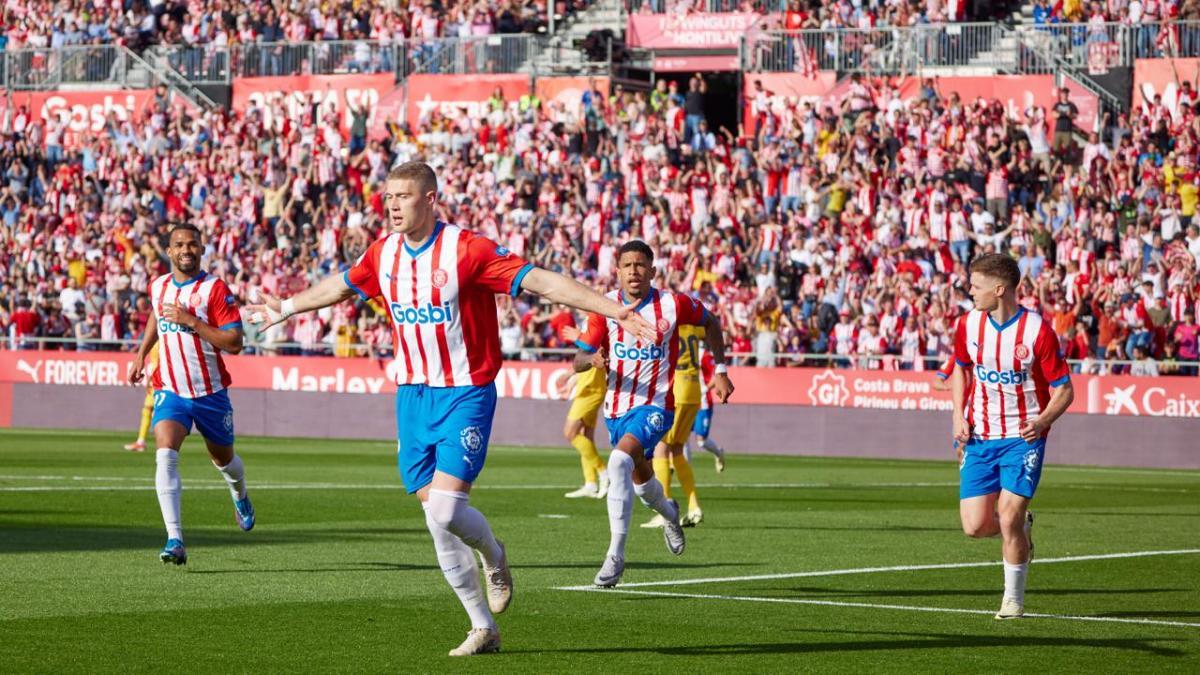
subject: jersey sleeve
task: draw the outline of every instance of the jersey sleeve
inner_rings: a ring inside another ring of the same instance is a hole
[[[359,258],[352,267],[343,273],[343,279],[347,286],[356,292],[362,300],[369,301],[373,298],[382,295],[379,279],[379,265],[382,249],[387,239],[381,238],[372,244]]]
[[[242,321],[239,308],[236,299],[227,286],[222,280],[216,280],[209,296],[207,317],[210,324],[222,330],[227,330],[237,328],[242,328]]]
[[[953,373],[955,365],[955,359],[951,358],[946,360],[946,362],[940,366],[936,372],[936,376],[940,379],[945,380],[949,378]]]
[[[1059,340],[1049,324],[1044,321],[1034,346],[1034,355],[1038,365],[1050,386],[1055,387],[1060,387],[1070,382],[1070,372],[1067,364],[1061,352]]]
[[[967,345],[967,320],[970,314],[965,314],[959,319],[955,333],[954,342],[954,363],[964,368],[970,368],[973,364]]]
[[[677,293],[675,295],[677,310],[677,323],[680,325],[703,326],[707,318],[707,311],[703,305],[692,297],[683,294]]]
[[[594,353],[606,344],[608,335],[607,324],[606,318],[598,314],[593,313],[588,315],[587,325],[585,331],[576,341],[575,345],[582,350],[589,353]]]
[[[476,235],[466,235],[465,250],[460,249],[461,270],[460,277],[495,293],[506,293],[514,297],[519,294],[522,280],[534,266],[488,238]]]

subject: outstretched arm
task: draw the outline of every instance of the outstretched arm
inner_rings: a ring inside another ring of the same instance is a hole
[[[285,321],[295,314],[316,310],[336,304],[355,295],[356,291],[347,284],[343,274],[333,274],[294,296],[282,300],[264,292],[262,304],[246,305],[252,323],[261,324],[263,328]]]
[[[642,340],[653,343],[657,341],[657,335],[654,328],[630,307],[625,307],[578,282],[565,276],[535,267],[522,278],[520,284],[521,288],[541,296],[553,302],[614,319],[621,323],[624,329]]]
[[[152,314],[147,322],[142,341],[134,361],[130,364],[127,377],[129,385],[138,385],[145,374],[145,359],[158,340],[156,317]]]

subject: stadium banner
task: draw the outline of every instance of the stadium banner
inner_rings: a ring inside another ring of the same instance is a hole
[[[323,116],[332,108],[339,113],[342,131],[348,135],[353,121],[352,105],[356,108],[365,105],[373,112],[368,122],[369,135],[374,138],[387,136],[385,121],[395,121],[404,93],[396,86],[394,73],[378,74],[310,75],[235,78],[232,89],[232,109],[244,112],[253,107],[261,109],[265,126],[281,129],[286,118],[298,123],[305,115],[310,114],[315,100],[319,106],[318,114]],[[281,105],[284,115],[275,114]]]
[[[1134,78],[1132,104],[1135,111],[1143,111],[1152,117],[1155,98],[1161,96],[1161,103],[1176,119],[1179,114],[1179,83],[1186,81],[1196,82],[1200,74],[1200,58],[1161,58],[1157,59],[1137,59],[1134,64]]]
[[[732,55],[663,56],[655,55],[653,62],[653,70],[657,72],[701,72],[736,71],[740,69],[740,59],[738,55]]]
[[[606,76],[590,77],[568,76],[559,77],[540,77],[535,80],[534,92],[545,107],[552,103],[556,103],[568,109],[582,105],[583,92],[590,90],[599,90],[603,96],[607,96],[610,89],[610,78]]]
[[[25,107],[34,118],[46,121],[57,118],[66,125],[63,131],[62,144],[67,150],[81,147],[85,134],[99,134],[104,128],[111,114],[118,123],[138,121],[154,102],[154,89],[132,90],[106,89],[79,91],[44,91],[13,94],[13,108]]]
[[[735,12],[731,13],[658,14],[632,15],[628,18],[627,32],[627,44],[632,47],[652,49],[738,49],[743,36],[762,30],[767,27],[769,16],[752,12]]]
[[[1054,120],[1053,107],[1057,100],[1057,89],[1053,75],[999,75],[990,77],[964,76],[939,77],[936,82],[937,91],[945,98],[956,91],[964,103],[969,105],[979,98],[1000,100],[1010,117],[1020,117],[1032,106],[1043,107],[1051,124]],[[796,73],[775,73],[747,74],[744,78],[745,118],[749,123],[748,131],[756,131],[756,115],[753,106],[760,82],[771,106],[783,106],[795,99],[819,105],[830,105],[836,109],[850,93],[850,78],[834,82],[834,73],[820,70],[815,78]],[[1079,109],[1076,127],[1091,130],[1099,110],[1099,98],[1072,81],[1065,84],[1070,93],[1070,99]],[[907,101],[920,97],[921,79],[916,77],[893,80],[902,99]]]
[[[410,75],[405,81],[407,106],[405,120],[411,128],[428,119],[434,110],[451,119],[457,118],[464,110],[470,117],[475,117],[485,108],[490,98],[498,87],[509,106],[517,105],[519,97],[531,93],[530,76],[518,74],[437,75],[427,74]]]
[[[730,374],[737,386],[736,403],[754,405],[785,405],[911,411],[950,411],[950,392],[934,390],[935,376],[930,372],[803,368],[761,368],[733,367]],[[363,358],[225,356],[235,388],[270,391],[369,394],[394,391],[392,363]],[[1145,377],[1073,375],[1076,397],[1069,412],[1078,414],[1200,418],[1200,377]],[[116,352],[0,351],[0,384],[91,385],[122,387],[133,354]],[[497,379],[498,394],[506,399],[561,400],[569,397],[570,363],[522,362],[505,361]]]

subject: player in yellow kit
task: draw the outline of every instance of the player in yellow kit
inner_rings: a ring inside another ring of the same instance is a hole
[[[688,501],[687,515],[681,519],[680,524],[685,527],[693,527],[702,522],[703,514],[699,504],[694,475],[690,464],[683,451],[701,404],[701,393],[699,360],[700,346],[705,342],[705,328],[698,326],[679,325],[678,329],[680,342],[679,353],[674,373],[673,386],[675,413],[672,427],[655,448],[653,462],[655,476],[663,486],[665,494],[669,497],[670,476],[673,469]],[[662,516],[657,516],[641,526],[647,528],[661,527],[663,522]]]
[[[574,395],[564,428],[564,436],[580,455],[584,481],[583,486],[563,496],[570,498],[589,498],[604,499],[607,494],[609,480],[604,462],[597,452],[594,440],[595,429],[599,411],[602,407],[607,389],[606,371],[594,368],[574,376]],[[577,342],[581,333],[575,327],[568,327],[562,331],[564,339],[570,342]]]
[[[154,401],[153,374],[158,364],[158,343],[156,343],[148,354],[145,363],[145,382],[146,396],[144,402],[138,436],[136,441],[125,445],[125,449],[132,452],[144,452],[146,447],[145,440],[150,428],[154,407]]]

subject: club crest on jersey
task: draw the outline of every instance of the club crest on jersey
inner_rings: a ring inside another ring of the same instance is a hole
[[[1025,344],[1021,343],[1016,345],[1014,352],[1017,359],[1022,361],[1027,360],[1030,356],[1030,350]]]
[[[659,318],[656,323],[656,327],[659,334],[665,334],[670,328],[670,322],[664,318]]]
[[[432,284],[435,288],[442,289],[448,282],[448,274],[444,269],[438,268],[433,271],[432,276]]]
[[[470,454],[476,454],[482,449],[483,443],[483,436],[479,426],[470,426],[463,429],[460,433],[460,442],[463,448]]]
[[[193,309],[197,308],[201,305],[203,300],[199,294],[192,293],[189,298],[188,303]]]

